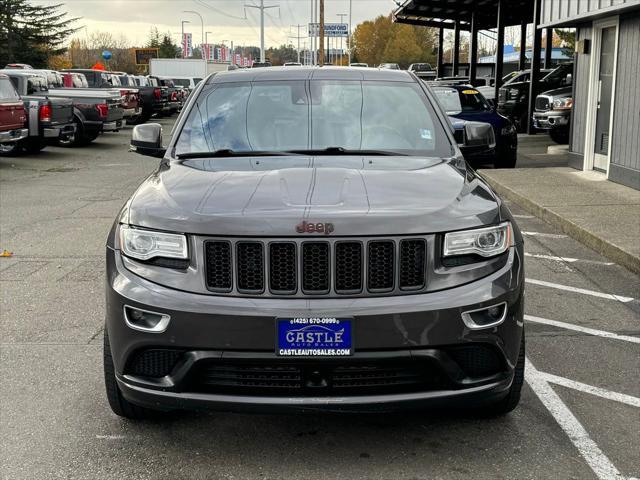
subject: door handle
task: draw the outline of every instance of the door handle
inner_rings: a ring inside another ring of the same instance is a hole
[[[602,80],[599,80],[598,85],[597,104],[597,109],[600,109],[601,105],[602,84]]]

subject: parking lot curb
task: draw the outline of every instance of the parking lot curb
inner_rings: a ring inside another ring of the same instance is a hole
[[[504,199],[514,203],[544,221],[558,228],[564,233],[609,259],[635,273],[640,275],[640,258],[611,242],[599,236],[527,197],[488,175],[482,175],[483,179]]]

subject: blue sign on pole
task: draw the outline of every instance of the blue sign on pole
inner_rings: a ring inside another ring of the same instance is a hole
[[[105,60],[109,60],[112,58],[112,54],[110,51],[106,50],[105,49],[102,53],[102,58]]]

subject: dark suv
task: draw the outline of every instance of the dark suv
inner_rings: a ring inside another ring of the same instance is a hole
[[[465,164],[449,121],[427,85],[410,72],[374,69],[278,67],[220,73],[200,83],[181,112],[168,146],[163,148],[160,124],[135,126],[131,144],[138,153],[162,158],[159,165],[123,207],[108,238],[104,369],[109,403],[116,414],[137,419],[161,410],[205,407],[228,410],[385,410],[459,404],[503,414],[518,405],[524,370],[523,294],[524,290],[523,240],[510,212],[488,185]],[[490,124],[467,122],[463,143],[476,147],[496,141]]]

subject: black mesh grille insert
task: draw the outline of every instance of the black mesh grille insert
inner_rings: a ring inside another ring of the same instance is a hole
[[[372,291],[389,291],[393,289],[394,283],[394,243],[391,241],[373,241],[368,243],[368,289]]]
[[[335,288],[338,293],[359,293],[362,289],[362,244],[359,242],[340,242],[335,245],[335,266],[336,270],[335,277]]]
[[[186,389],[198,392],[208,392],[224,394],[290,396],[309,396],[383,394],[422,391],[449,387],[450,383],[438,367],[430,361],[398,360],[375,362],[351,362],[347,363],[338,361],[294,363],[267,360],[262,362],[224,361],[213,360],[202,362],[191,375],[189,385]]]
[[[293,243],[272,243],[269,247],[269,260],[270,264],[269,279],[271,292],[279,293],[295,293],[297,289],[297,278],[296,245]]]
[[[448,349],[447,352],[465,373],[468,377],[480,377],[492,375],[502,371],[502,363],[499,356],[493,348],[485,345],[470,345],[468,346],[457,347]]]
[[[206,273],[207,285],[210,289],[218,291],[230,291],[232,287],[232,273],[231,246],[230,242],[224,241],[211,241],[205,243],[206,259]]]
[[[248,292],[259,293],[264,290],[264,262],[263,245],[259,242],[239,242],[236,247],[236,261],[238,290],[242,292]]]
[[[329,242],[305,242],[302,246],[302,259],[303,263],[302,267],[303,289],[304,293],[328,293],[330,280],[329,265],[330,256],[329,251]]]
[[[183,354],[183,352],[176,350],[154,349],[149,349],[137,353],[133,355],[126,370],[127,374],[141,376],[159,378],[170,374],[176,364]]]
[[[400,244],[400,288],[409,290],[422,288],[425,284],[426,242],[420,239],[414,239],[412,240],[402,240]]]

